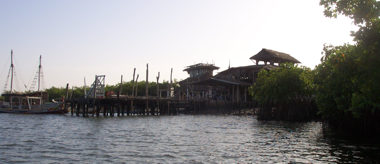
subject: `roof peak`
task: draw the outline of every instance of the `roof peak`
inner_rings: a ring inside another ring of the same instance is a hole
[[[265,61],[279,63],[283,63],[287,62],[294,63],[300,63],[299,61],[290,55],[289,54],[277,51],[265,48],[261,48],[263,49],[258,53],[250,58],[252,60]]]

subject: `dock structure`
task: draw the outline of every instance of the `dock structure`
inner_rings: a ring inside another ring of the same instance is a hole
[[[99,115],[108,116],[120,116],[143,115],[171,115],[178,114],[180,109],[185,109],[187,106],[178,106],[182,103],[169,99],[164,98],[160,99],[158,104],[156,99],[152,97],[148,98],[144,97],[124,97],[120,96],[119,98],[113,98],[93,99],[95,98],[65,100],[67,101],[65,103],[67,108],[70,108],[71,115],[81,116],[85,117],[92,116],[101,116]],[[149,108],[146,108],[148,102]],[[159,110],[161,109],[167,109],[165,110]]]
[[[111,116],[109,117],[118,116],[136,116],[141,115],[150,116],[167,115],[188,114],[201,114],[212,113],[219,114],[217,113],[239,114],[242,109],[253,109],[253,104],[251,103],[223,102],[200,100],[192,100],[188,101],[173,99],[175,98],[137,97],[126,97],[120,96],[119,99],[115,97],[99,99],[87,98],[76,99],[66,100],[65,104],[65,108],[68,110],[69,109],[71,115],[87,117],[92,116]],[[148,106],[150,108],[145,108]]]
[[[109,117],[118,116],[149,115],[153,116],[158,115],[175,115],[181,113],[202,113],[213,110],[225,112],[228,111],[232,113],[234,109],[240,109],[241,104],[224,102],[212,102],[208,100],[184,100],[174,95],[172,87],[172,74],[173,70],[171,68],[170,81],[166,97],[161,97],[159,85],[156,88],[156,96],[149,96],[148,79],[149,68],[147,63],[146,67],[145,96],[137,96],[137,83],[139,75],[135,78],[136,73],[136,69],[133,70],[132,90],[129,95],[123,95],[121,85],[123,81],[121,75],[121,82],[117,94],[106,94],[105,89],[105,75],[97,75],[89,90],[84,97],[77,98],[73,98],[72,93],[69,98],[69,85],[66,86],[66,96],[64,106],[65,110],[69,110],[71,115],[87,117],[92,116],[111,116]],[[159,84],[160,73],[158,72],[156,79],[157,84]]]
[[[83,98],[76,99],[68,98],[68,86],[66,95],[65,108],[70,110],[72,115],[93,116],[99,116],[101,112],[104,116],[145,115],[172,115],[180,113],[191,113],[195,114],[202,113],[210,113],[215,114],[219,113],[228,114],[240,114],[242,109],[251,109],[253,113],[257,112],[257,104],[252,100],[252,96],[248,94],[249,87],[255,83],[258,73],[262,70],[270,70],[278,68],[281,63],[300,63],[299,61],[288,54],[268,49],[263,48],[260,52],[250,58],[254,63],[254,65],[242,66],[229,68],[213,76],[213,71],[220,69],[213,64],[201,63],[191,65],[184,69],[190,76],[183,80],[178,82],[179,87],[174,88],[172,82],[172,74],[173,70],[171,69],[170,79],[166,97],[161,97],[162,88],[158,85],[156,89],[156,96],[149,96],[149,85],[148,78],[149,68],[147,63],[146,68],[145,91],[144,97],[137,94],[139,74],[135,79],[136,69],[133,70],[132,90],[129,95],[122,95],[121,91],[122,77],[119,90],[117,94],[109,95],[105,95],[105,75],[97,75],[89,91]],[[158,73],[156,80],[159,85],[160,73]]]

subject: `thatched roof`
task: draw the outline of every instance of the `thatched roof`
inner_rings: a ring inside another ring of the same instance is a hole
[[[252,60],[265,61],[277,63],[283,63],[287,62],[294,63],[300,63],[300,61],[299,61],[293,57],[288,54],[285,53],[272,50],[263,48],[260,52],[250,58]]]
[[[212,64],[198,63],[199,64],[195,64],[193,65],[187,66],[187,68],[182,71],[188,71],[198,69],[209,69],[213,70],[217,69],[216,70],[220,68]]]
[[[264,69],[268,70],[276,68],[278,66],[268,65],[250,65],[248,66],[232,67],[228,69],[218,73],[215,77],[220,78],[231,77],[231,75],[239,76],[241,74],[252,74],[254,72],[258,72],[262,69]]]

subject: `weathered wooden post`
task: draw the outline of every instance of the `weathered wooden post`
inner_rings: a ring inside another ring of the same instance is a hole
[[[114,106],[114,105],[115,104],[111,103],[110,108],[111,112],[110,110],[110,116],[113,117],[115,112],[114,109],[115,111]]]
[[[89,101],[86,100],[86,109],[85,107],[86,111],[86,117],[90,116],[89,115],[89,105],[90,107]]]
[[[66,93],[63,99],[64,103],[63,101],[64,105],[64,111],[67,111],[67,105],[68,91],[69,84],[68,82],[66,86],[65,93]]]
[[[170,82],[168,88],[168,112],[166,113],[170,114],[171,112],[170,105],[171,101],[170,103],[171,99],[171,92],[172,82],[172,78],[173,68],[171,68],[170,78]]]
[[[85,112],[86,114],[85,110],[86,112],[86,105],[84,101],[81,102],[82,112],[82,116],[85,117]]]
[[[125,107],[124,100],[123,102],[119,104],[119,108],[121,108],[121,115],[124,116],[125,112]]]
[[[130,108],[128,108],[128,101],[126,100],[124,107],[126,110],[126,115],[129,116],[130,114]]]
[[[70,103],[71,107],[71,114],[73,117],[74,112],[75,104],[72,100]]]
[[[157,85],[156,83],[157,87],[157,101],[156,110],[158,116],[159,110],[159,102],[160,98],[159,89],[159,84],[160,72],[158,72],[158,76],[156,77],[157,81]]]
[[[120,116],[121,112],[120,105],[118,102],[116,105],[114,105],[116,109],[117,115],[118,116]]]
[[[149,92],[149,87],[148,76],[149,72],[148,67],[148,63],[146,66],[146,77],[145,88],[146,86],[145,91],[146,104],[145,113],[148,114],[149,112],[149,97],[148,99],[149,95],[148,96]]]
[[[134,93],[135,93],[134,89],[135,91],[135,76],[136,68],[135,67],[133,73],[132,86],[131,98],[132,98],[130,101],[130,108],[129,109],[127,107],[127,115],[129,115],[129,111],[128,110],[130,109],[131,111],[135,110],[133,108],[133,99],[135,95]],[[136,80],[137,82],[137,79]]]
[[[70,97],[71,103],[73,104],[73,88],[72,86]],[[71,105],[72,106],[71,109],[71,115],[73,115],[74,111],[75,105]],[[74,108],[73,109],[73,107],[74,107]]]
[[[133,73],[132,86],[132,91],[131,96],[133,97],[134,96],[135,82],[135,75],[136,69],[135,67]],[[136,79],[136,81],[137,81],[137,80]]]
[[[122,91],[123,75],[121,75],[121,80],[118,93],[117,94],[117,99],[119,100],[120,99],[120,95]]]
[[[92,113],[93,118],[94,117],[96,113],[96,106],[95,102],[91,99],[90,99],[87,101],[94,103],[90,105],[92,105],[92,110],[93,108]]]
[[[72,86],[70,97],[71,101],[73,97],[73,95],[74,89],[73,91],[74,86],[73,88]]]
[[[123,75],[121,75],[121,79],[118,93],[117,98],[118,103],[117,106],[117,116],[120,116],[120,114],[124,115],[124,113],[121,108],[121,103],[120,96],[122,92],[123,77]]]
[[[79,116],[80,108],[81,108],[81,104],[78,102],[77,102],[76,115],[77,116]]]
[[[96,116],[99,117],[100,109],[101,108],[100,105],[96,104]]]
[[[135,92],[134,96],[137,97],[138,95],[138,81],[139,75],[138,73],[136,79],[135,84],[136,82],[135,88]]]
[[[105,105],[103,101],[103,116],[107,116],[107,106],[106,103]]]
[[[138,82],[139,74],[137,74],[135,82],[135,89],[134,98],[137,97],[138,93]],[[133,104],[134,100],[135,99],[132,99],[131,104],[131,109],[136,115],[137,113],[137,109],[135,109]]]

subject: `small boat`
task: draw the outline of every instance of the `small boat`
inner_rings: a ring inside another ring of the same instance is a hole
[[[13,77],[14,73],[13,54],[13,49],[11,52],[11,64],[10,71],[11,79],[10,92],[1,95],[5,98],[6,101],[0,102],[0,113],[10,113],[33,114],[61,114],[69,112],[63,108],[63,102],[48,102],[48,96],[47,92],[40,91],[41,63],[41,55],[40,58],[38,74],[38,91],[29,93],[13,93]]]

